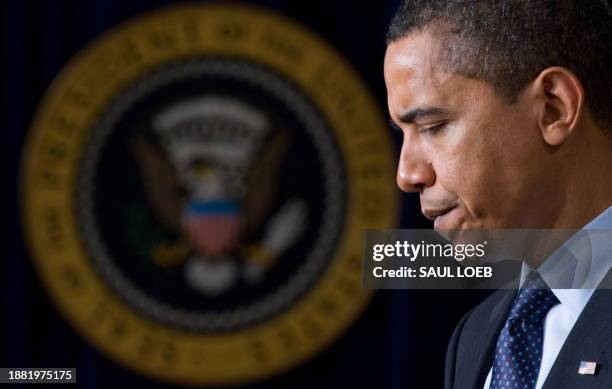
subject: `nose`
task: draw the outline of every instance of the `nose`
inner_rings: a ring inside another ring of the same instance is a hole
[[[436,177],[433,166],[423,157],[422,152],[406,139],[404,139],[399,161],[396,179],[398,187],[405,192],[421,192],[426,188],[434,185]]]

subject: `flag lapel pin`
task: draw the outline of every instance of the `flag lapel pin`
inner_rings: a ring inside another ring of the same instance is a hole
[[[581,361],[579,366],[578,373],[578,374],[585,375],[595,375],[596,373],[597,368],[598,364],[595,362],[585,361]]]

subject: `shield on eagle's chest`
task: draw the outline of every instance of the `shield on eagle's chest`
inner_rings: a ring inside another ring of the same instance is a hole
[[[200,254],[210,259],[220,256],[230,251],[236,247],[238,243],[241,224],[241,213],[238,205],[232,201],[220,200],[215,201],[197,202],[191,202],[185,210],[183,218],[183,227],[194,249]]]

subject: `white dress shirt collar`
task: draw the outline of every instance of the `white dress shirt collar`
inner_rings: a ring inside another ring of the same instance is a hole
[[[573,317],[577,319],[589,300],[595,289],[609,271],[612,264],[612,205],[581,229],[577,234],[573,236],[549,257],[538,269],[544,281],[551,286],[551,290],[559,300],[570,312]],[[531,268],[523,262],[520,285],[522,285]],[[562,257],[582,258],[577,261],[563,261]],[[559,262],[564,264],[559,266]]]

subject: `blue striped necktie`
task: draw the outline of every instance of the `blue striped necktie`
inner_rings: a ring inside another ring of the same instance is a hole
[[[543,336],[543,320],[549,310],[560,302],[547,286],[538,273],[532,271],[529,275],[516,296],[506,322],[497,341],[492,371],[491,382],[489,389],[534,389],[536,383],[542,358]]]

